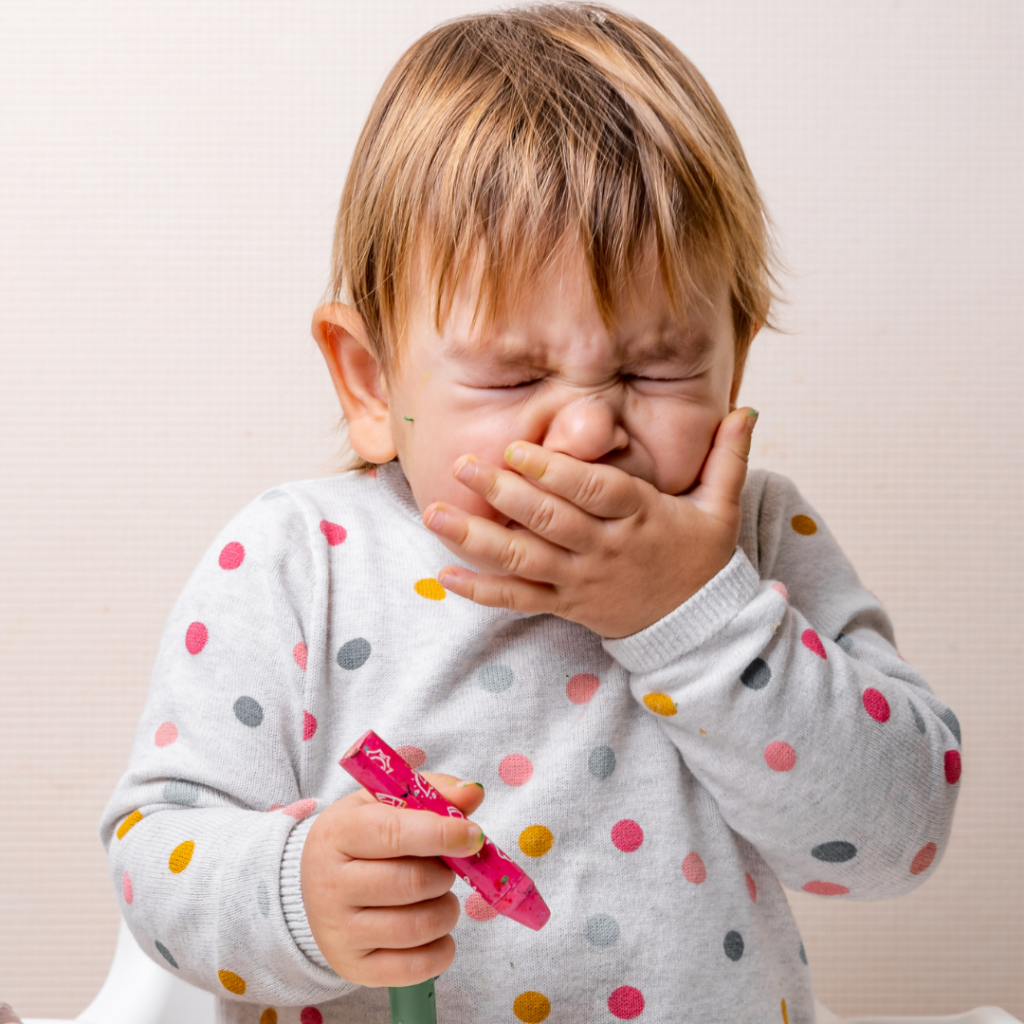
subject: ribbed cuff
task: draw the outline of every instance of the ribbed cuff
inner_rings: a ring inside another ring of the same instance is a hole
[[[316,816],[303,819],[289,834],[283,851],[280,876],[280,896],[284,917],[291,936],[301,951],[314,963],[323,968],[332,969],[321,953],[312,935],[305,910],[301,887],[301,861],[305,840]]]
[[[696,649],[724,628],[756,595],[760,584],[759,576],[742,549],[737,548],[730,562],[698,592],[663,618],[640,632],[624,638],[603,640],[603,648],[630,673],[645,673],[658,669]]]

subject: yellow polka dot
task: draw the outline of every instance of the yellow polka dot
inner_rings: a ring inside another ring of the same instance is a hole
[[[172,873],[180,873],[187,868],[192,858],[195,846],[194,841],[187,840],[175,848],[170,855],[168,864],[169,868]]]
[[[278,1016],[276,1010],[273,1008],[266,1008],[261,1015],[259,1024],[278,1024]]]
[[[657,692],[646,694],[643,698],[643,702],[648,709],[657,714],[665,716],[674,716],[677,712],[677,707],[675,703],[667,694]]]
[[[124,838],[128,831],[144,818],[140,810],[135,810],[126,818],[118,828],[116,834],[119,840]]]
[[[791,525],[794,531],[801,535],[808,536],[815,534],[818,528],[816,523],[811,517],[801,514],[799,514],[791,518]]]
[[[513,1005],[513,1010],[516,1017],[527,1024],[539,1024],[547,1018],[551,1009],[550,1001],[541,993],[534,991],[526,991],[517,996]]]
[[[241,995],[245,993],[246,989],[246,982],[239,976],[232,972],[224,970],[218,970],[218,977],[223,987],[230,992],[237,995]],[[276,1012],[272,1010],[268,1011],[274,1014],[274,1020],[276,1020]]]
[[[414,585],[415,591],[421,596],[428,599],[438,601],[443,600],[446,596],[446,591],[442,585],[435,579],[431,578],[425,578],[417,581]]]
[[[536,858],[543,856],[550,851],[553,843],[553,834],[548,828],[542,825],[532,825],[523,830],[519,838],[519,847],[525,855]]]
[[[784,997],[781,1001],[781,1011],[783,1022],[783,1024],[789,1024],[786,1003]]]

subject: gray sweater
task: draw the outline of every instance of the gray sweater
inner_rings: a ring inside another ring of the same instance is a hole
[[[837,900],[890,898],[910,891],[933,872],[948,840],[960,770],[958,721],[897,653],[887,614],[858,578],[820,517],[784,477],[752,471],[744,488],[741,539],[731,563],[687,602],[639,634],[613,641],[556,617],[485,608],[444,592],[434,577],[453,557],[423,525],[400,467],[395,462],[375,470],[288,485],[261,496],[231,522],[198,566],[169,618],[127,772],[109,802],[100,829],[124,916],[143,949],[170,971],[220,996],[220,1021],[250,1024],[385,1024],[387,991],[351,985],[328,967],[310,934],[298,881],[302,844],[317,813],[356,787],[337,760],[370,727],[419,768],[480,781],[488,795],[473,819],[534,878],[553,916],[539,934],[492,913],[460,880],[456,962],[436,983],[441,1024],[639,1020],[655,1024],[811,1024],[815,1017],[807,961],[782,885]]]

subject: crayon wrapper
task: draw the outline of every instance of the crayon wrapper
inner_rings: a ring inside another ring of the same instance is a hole
[[[443,816],[465,817],[459,809],[445,800],[431,784],[407,764],[401,756],[371,730],[358,739],[340,761],[340,765],[379,801],[393,806],[432,811]],[[488,903],[503,913],[515,908],[532,888],[532,883],[521,868],[508,858],[495,844],[486,838],[479,853],[467,858],[440,858],[475,889]]]

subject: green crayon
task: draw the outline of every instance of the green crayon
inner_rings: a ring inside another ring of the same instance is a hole
[[[402,987],[389,987],[389,997],[391,1024],[437,1024],[436,1004],[433,978],[419,984]]]

